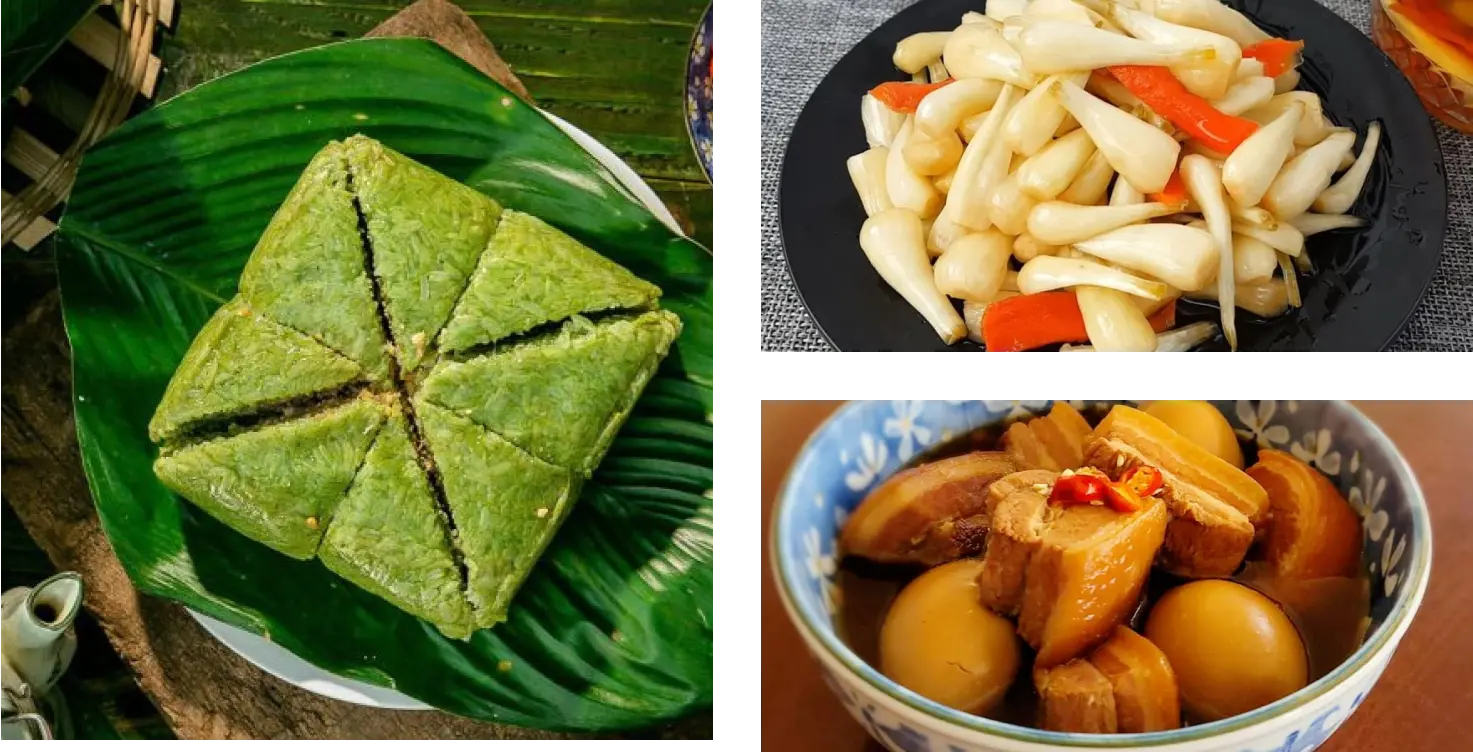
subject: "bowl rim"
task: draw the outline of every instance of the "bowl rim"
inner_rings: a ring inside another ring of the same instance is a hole
[[[910,710],[953,727],[1020,742],[1048,745],[1095,748],[1158,746],[1208,739],[1247,729],[1295,711],[1335,689],[1385,651],[1391,651],[1420,604],[1431,572],[1432,534],[1424,493],[1405,457],[1379,426],[1348,401],[1330,400],[1366,431],[1373,441],[1390,447],[1391,472],[1405,488],[1418,543],[1413,549],[1408,578],[1389,617],[1362,644],[1352,656],[1318,680],[1285,697],[1249,712],[1217,721],[1168,731],[1126,734],[1087,734],[1046,731],[990,719],[949,708],[896,684],[858,656],[830,629],[819,628],[790,592],[789,578],[795,571],[783,561],[781,541],[788,530],[789,509],[795,508],[794,479],[802,476],[814,459],[814,444],[841,418],[866,407],[869,401],[850,401],[839,407],[806,438],[779,488],[769,533],[769,562],[785,609],[810,646],[821,645],[829,658],[869,687]]]

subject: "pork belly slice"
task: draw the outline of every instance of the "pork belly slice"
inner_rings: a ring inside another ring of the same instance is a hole
[[[989,524],[988,491],[995,481],[1020,469],[1014,460],[1003,452],[975,452],[900,471],[871,492],[849,519],[840,535],[843,553],[885,563],[910,563],[933,566],[966,556],[978,555],[983,549]]]
[[[1005,495],[994,508],[989,548],[978,583],[983,603],[1003,614],[1017,614],[1019,634],[1038,651],[1036,666],[1049,669],[1080,655],[1104,640],[1115,626],[1125,622],[1136,605],[1164,535],[1169,516],[1161,499],[1150,497],[1137,512],[1121,513],[1104,506],[1080,505],[1061,506],[1047,503],[1050,484],[1016,483],[1020,488]],[[1012,476],[997,485],[1022,480]]]
[[[1086,451],[1085,463],[1102,470],[1112,477],[1118,479],[1137,467],[1148,465],[1160,470],[1163,480],[1163,489],[1160,495],[1170,515],[1158,564],[1167,571],[1188,578],[1228,577],[1238,569],[1254,539],[1255,529],[1249,518],[1233,505],[1185,479],[1170,468],[1162,466],[1125,441],[1106,438],[1095,438]]]

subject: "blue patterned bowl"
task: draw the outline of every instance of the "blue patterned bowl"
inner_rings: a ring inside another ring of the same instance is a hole
[[[1123,748],[1248,752],[1304,752],[1321,744],[1362,702],[1386,666],[1423,598],[1430,571],[1432,539],[1424,497],[1409,467],[1382,431],[1349,404],[1340,402],[1217,402],[1243,438],[1294,453],[1332,477],[1364,519],[1366,565],[1372,577],[1372,624],[1365,643],[1348,661],[1301,691],[1252,712],[1216,722],[1165,732],[1122,735],[1067,734],[1022,727],[955,711],[908,691],[859,659],[834,633],[835,612],[842,596],[836,585],[836,541],[843,522],[868,491],[924,448],[984,425],[1047,411],[1050,402],[895,402],[852,402],[839,410],[809,438],[786,479],[773,525],[772,565],[786,609],[820,664],[826,680],[850,713],[883,745],[897,752],[951,752],[1041,750],[1048,747]]]
[[[713,180],[713,78],[712,74],[713,10],[708,6],[693,36],[688,56],[685,95],[685,112],[687,128],[699,162],[708,180]]]

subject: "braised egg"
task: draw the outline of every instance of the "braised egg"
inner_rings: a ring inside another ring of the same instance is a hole
[[[923,696],[947,706],[975,714],[985,713],[1003,699],[1020,666],[1020,651],[1012,622],[982,606],[976,581],[983,565],[976,559],[962,559],[929,570],[903,588],[887,614],[880,634],[880,662],[882,672],[894,681]]]
[[[1308,670],[1305,646],[1293,623],[1273,600],[1246,586],[1225,580],[1200,580],[1174,588],[1161,597],[1148,616],[1145,634],[1167,657],[1178,681],[1183,709],[1195,721],[1211,721],[1245,713],[1293,693],[1307,684]]]

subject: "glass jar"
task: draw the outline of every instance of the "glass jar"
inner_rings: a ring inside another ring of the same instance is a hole
[[[1473,63],[1473,59],[1447,38],[1450,34],[1460,34],[1465,39],[1473,40],[1473,26],[1459,18],[1462,8],[1446,9],[1444,4],[1468,2],[1466,10],[1473,16],[1473,0],[1371,0],[1372,36],[1378,45],[1405,75],[1429,112],[1447,125],[1465,133],[1473,133]],[[1436,24],[1440,33],[1434,34],[1425,27]]]

